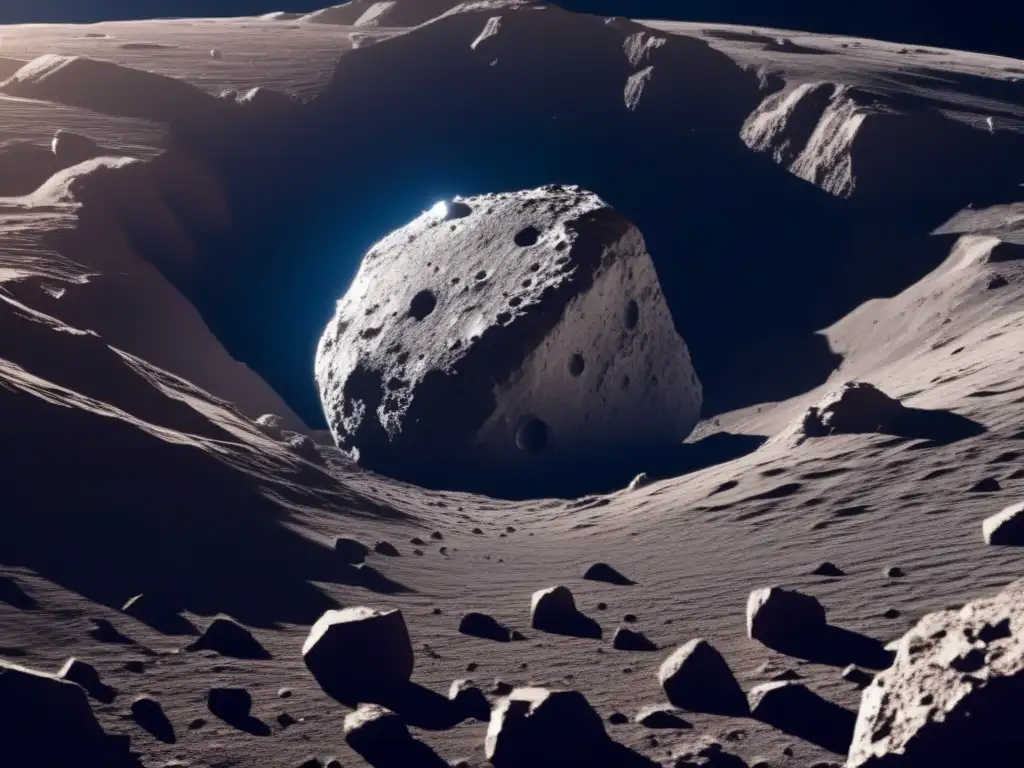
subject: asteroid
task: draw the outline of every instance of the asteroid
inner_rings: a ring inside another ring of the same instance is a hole
[[[685,343],[677,332],[639,230],[595,195],[575,187],[549,186],[534,190],[459,199],[442,203],[379,242],[366,254],[355,278],[319,342],[315,368],[321,400],[337,445],[370,469],[433,487],[461,487],[474,478],[477,484],[498,483],[506,491],[539,478],[575,477],[586,462],[606,462],[609,453],[627,457],[639,451],[673,449],[690,433],[699,415],[703,395]],[[448,218],[453,202],[464,216]],[[416,349],[415,358],[397,350]]]

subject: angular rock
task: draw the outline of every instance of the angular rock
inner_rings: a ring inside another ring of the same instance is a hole
[[[575,691],[557,690],[536,687],[516,688],[496,705],[492,711],[485,741],[485,754],[495,768],[529,765],[577,765],[602,764],[600,759],[609,749],[609,740],[600,717],[583,695]]]
[[[870,383],[851,381],[825,396],[817,405],[808,408],[800,429],[805,437],[820,437],[836,434],[849,434],[882,432],[891,426],[904,408],[899,401],[890,397]]]
[[[821,634],[827,626],[825,610],[817,599],[799,592],[778,587],[770,587],[752,591],[748,599],[746,613],[748,637],[773,648],[786,648],[801,644]]]
[[[677,333],[642,237],[633,225],[592,194],[575,187],[551,186],[535,190],[460,199],[443,203],[380,241],[367,255],[320,341],[316,358],[316,379],[329,426],[340,448],[356,453],[365,467],[427,485],[519,487],[543,474],[548,478],[580,472],[581,462],[605,462],[610,452],[623,457],[645,449],[674,448],[693,429],[703,396],[685,344]]]
[[[251,695],[243,688],[226,688],[218,687],[209,690],[207,696],[207,705],[211,713],[228,722],[234,722],[247,719],[250,714],[252,703]]]
[[[172,743],[176,741],[173,726],[158,701],[148,696],[139,696],[132,703],[130,709],[133,719],[139,726],[164,743]]]
[[[984,520],[982,527],[983,537],[987,545],[1024,546],[1024,502],[1006,507],[1000,512]]]
[[[963,765],[998,766],[1015,764],[1024,750],[1024,731],[1020,726],[1021,701],[1024,696],[1024,580],[1017,580],[996,596],[971,601],[958,610],[944,610],[924,616],[897,644],[894,665],[879,674],[864,691],[847,764],[851,768],[880,768],[898,765],[950,768]]]
[[[664,705],[654,705],[645,707],[638,712],[635,718],[635,722],[648,728],[655,729],[684,729],[693,727],[690,723],[683,719],[678,711]]]
[[[817,566],[811,573],[815,575],[830,577],[840,577],[845,575],[845,572],[833,563],[826,561]]]
[[[671,761],[667,764],[673,768],[747,768],[747,763],[740,758],[726,751],[720,743],[705,737],[698,741],[673,750]]]
[[[407,727],[400,717],[393,712],[380,705],[364,703],[344,718],[344,737],[347,744],[373,764],[381,760],[382,754],[387,759],[390,749],[412,739]]]
[[[624,626],[619,626],[613,637],[613,648],[618,650],[633,651],[653,651],[658,649],[658,645],[648,638],[643,633],[632,630]]]
[[[396,547],[391,543],[385,540],[380,540],[375,543],[374,547],[374,551],[379,554],[393,557],[401,555]]]
[[[400,610],[381,610],[365,607],[351,607],[346,609],[327,611],[312,627],[303,647],[302,653],[306,666],[324,689],[359,687],[374,684],[397,684],[409,682],[414,666],[414,654],[404,618]]]
[[[471,636],[503,642],[508,642],[514,639],[512,636],[513,630],[505,626],[489,615],[478,612],[471,612],[464,615],[459,624],[459,632]]]
[[[85,692],[78,684],[0,660],[0,742],[3,750],[0,763],[12,766],[117,765],[119,759],[128,755],[122,741],[106,736],[94,715]]]
[[[465,717],[483,721],[489,719],[490,705],[484,693],[472,680],[458,679],[453,682],[449,690],[448,697],[453,703],[459,712]]]
[[[725,714],[742,714],[746,712],[746,703],[744,695],[731,669],[720,653],[706,641],[698,638],[690,641],[677,649],[661,664],[658,674],[658,680],[670,702],[676,706],[692,711]]]
[[[844,668],[841,673],[841,677],[845,680],[854,684],[859,688],[866,688],[873,680],[875,675],[852,664]]]
[[[626,586],[635,584],[636,583],[625,576],[615,568],[605,563],[597,562],[588,567],[583,576],[585,580],[604,582],[616,585]]]
[[[577,618],[578,612],[573,595],[569,589],[560,585],[536,591],[531,597],[531,627],[541,630],[560,629]]]
[[[356,565],[365,561],[365,558],[369,552],[369,547],[355,539],[343,537],[336,538],[334,544],[335,553],[340,561],[347,564]]]
[[[209,650],[214,651],[222,655],[245,659],[268,659],[272,657],[249,630],[243,627],[228,617],[218,617],[209,625],[199,638],[187,647],[188,651]]]
[[[75,658],[69,658],[56,676],[74,683],[80,686],[92,697],[104,703],[110,703],[116,696],[115,689],[103,683],[96,669],[90,664]]]

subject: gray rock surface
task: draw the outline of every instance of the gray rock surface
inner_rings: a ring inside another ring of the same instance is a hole
[[[893,666],[879,674],[864,691],[847,764],[851,768],[917,767],[944,768],[967,765],[1006,766],[1016,764],[1024,750],[1024,732],[1020,727],[1024,689],[1024,580],[1017,580],[996,596],[969,602],[962,609],[941,611],[927,615],[899,641]]]
[[[316,379],[325,413],[338,445],[370,468],[421,482],[458,483],[468,466],[500,473],[507,483],[541,472],[563,471],[588,458],[675,446],[690,433],[699,416],[703,393],[685,344],[676,331],[656,273],[638,229],[594,195],[575,187],[549,186],[534,190],[466,198],[442,203],[380,241],[365,256],[358,273],[321,338],[316,357]]]

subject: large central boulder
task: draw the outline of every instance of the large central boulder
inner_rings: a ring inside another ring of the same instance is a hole
[[[319,343],[315,373],[325,413],[338,446],[353,452],[365,467],[428,485],[503,492],[494,482],[523,491],[533,479],[563,475],[588,464],[678,445],[691,431],[699,416],[703,393],[684,342],[677,332],[640,232],[598,197],[577,187],[549,186],[534,190],[457,199],[440,204],[379,242],[368,253]]]

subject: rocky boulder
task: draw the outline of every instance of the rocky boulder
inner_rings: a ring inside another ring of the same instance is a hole
[[[191,651],[206,650],[213,651],[223,655],[246,659],[269,659],[271,654],[260,644],[251,631],[227,617],[218,617],[210,624],[198,639],[186,648]]]
[[[306,665],[323,688],[330,690],[342,690],[356,688],[370,684],[397,684],[409,682],[414,666],[414,654],[403,614],[398,609],[382,610],[359,606],[326,612],[312,627],[303,647],[302,653]]]
[[[746,712],[746,704],[744,695],[730,667],[718,650],[703,639],[697,638],[679,647],[660,665],[658,679],[670,703],[691,711],[733,714]]]
[[[817,405],[807,409],[802,425],[802,432],[807,437],[819,437],[836,434],[849,434],[883,432],[892,425],[903,409],[902,404],[870,383],[851,381],[825,396]]]
[[[1015,764],[1024,750],[1024,732],[1020,727],[1024,686],[1024,580],[1017,580],[996,596],[967,603],[963,608],[932,613],[924,618],[898,642],[894,664],[879,674],[864,691],[847,764],[851,768],[881,768],[891,766],[924,766],[942,768],[967,765],[1006,766]]]
[[[75,683],[0,660],[0,744],[3,750],[0,763],[13,766],[118,765],[117,758],[128,755],[124,745],[104,733],[91,708],[85,690]]]
[[[1001,545],[1024,546],[1024,503],[1018,503],[1005,508],[1000,512],[984,520],[982,527],[983,537],[986,543],[990,545]]]
[[[369,468],[428,485],[480,489],[519,488],[530,480],[577,474],[581,463],[677,446],[696,424],[703,395],[686,345],[677,332],[640,231],[596,196],[576,187],[550,186],[528,191],[457,199],[439,204],[371,248],[321,338],[316,357],[316,381],[335,441]]]
[[[609,750],[609,742],[602,720],[583,695],[576,691],[554,690],[537,687],[517,688],[496,704],[492,711],[485,741],[486,757],[495,768],[529,765],[598,765]]]
[[[799,592],[778,587],[770,587],[752,591],[748,599],[746,615],[748,637],[776,649],[785,649],[801,646],[820,635],[828,627],[824,608],[817,599]]]

